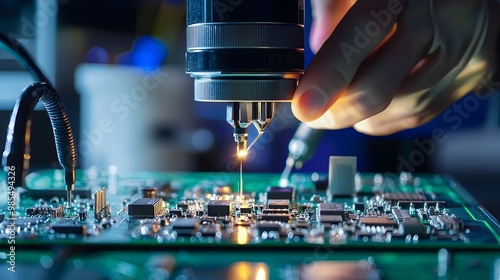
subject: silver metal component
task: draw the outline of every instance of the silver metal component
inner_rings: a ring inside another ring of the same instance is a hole
[[[257,129],[258,129],[260,135],[261,134],[262,134],[274,117],[276,106],[274,102],[260,102],[256,105],[258,106],[257,111],[257,118],[255,123],[254,124]]]
[[[211,49],[230,48],[266,48],[293,49],[304,50],[304,45],[303,35],[304,33],[304,27],[300,25],[277,23],[205,23],[191,25],[187,27],[187,50]]]
[[[272,101],[277,102],[290,101],[297,86],[297,80],[293,79],[261,79],[255,80],[251,79],[247,80],[199,78],[195,80],[194,86],[195,96],[195,101],[206,101],[215,102],[219,101],[234,102]]]
[[[68,208],[71,208],[72,192],[71,190],[67,190],[67,194]]]
[[[228,104],[227,109],[226,120],[233,128],[238,129],[246,129],[251,124],[253,120],[252,113],[252,103],[246,102],[233,102]]]
[[[249,150],[253,145],[262,135],[274,116],[275,112],[275,103],[271,102],[233,102],[228,104],[226,118],[228,122],[234,129],[234,139],[237,145],[237,154],[241,156],[240,152]],[[255,126],[259,134],[248,147],[248,127],[252,124]]]
[[[244,155],[248,149],[248,142],[247,138],[248,134],[246,133],[235,133],[233,134],[236,144],[237,155],[240,156]]]

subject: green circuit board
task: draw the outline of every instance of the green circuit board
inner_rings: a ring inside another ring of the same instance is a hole
[[[6,191],[0,195],[0,239],[4,261],[0,265],[0,279],[8,277],[10,242],[15,239],[17,271],[37,280],[53,276],[55,269],[64,269],[63,279],[86,275],[84,279],[126,279],[400,279],[404,274],[407,279],[496,279],[500,274],[500,227],[497,221],[452,179],[442,175],[382,174],[356,174],[356,193],[352,196],[332,196],[329,191],[327,176],[323,174],[293,174],[287,187],[278,187],[278,174],[244,174],[244,196],[238,196],[239,174],[225,173],[110,173],[92,169],[78,172],[72,204],[68,207],[61,170],[49,170],[33,173],[26,177],[26,189],[18,191],[15,215],[9,212]]]

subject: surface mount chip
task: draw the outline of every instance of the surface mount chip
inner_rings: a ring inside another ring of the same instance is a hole
[[[269,187],[267,193],[267,198],[270,199],[286,199],[293,200],[295,197],[295,189],[292,187]]]
[[[80,235],[84,236],[87,235],[87,226],[84,224],[56,224],[51,227],[51,228],[55,233],[64,234],[71,234]]]
[[[343,215],[344,213],[344,208],[342,204],[338,203],[320,203],[318,207],[319,216],[320,215]]]
[[[397,226],[397,222],[393,220],[388,217],[384,216],[385,217],[361,217],[360,219],[360,223],[365,225],[368,226],[373,226],[395,227]]]
[[[138,198],[129,203],[128,208],[128,213],[130,217],[135,218],[153,218],[157,215],[161,213],[162,209],[162,198]]]
[[[226,216],[230,215],[232,202],[228,200],[212,200],[208,202],[207,207],[207,212],[208,216]]]
[[[268,208],[271,209],[289,209],[290,201],[287,199],[269,199],[268,202]]]
[[[177,232],[178,235],[193,235],[195,230],[198,228],[200,222],[199,219],[193,218],[176,218],[172,223],[172,229]]]

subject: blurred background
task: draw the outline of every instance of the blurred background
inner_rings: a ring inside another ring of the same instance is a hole
[[[95,166],[102,169],[115,164],[119,170],[235,172],[232,128],[225,122],[225,104],[193,102],[193,81],[184,71],[185,33],[185,0],[0,0],[0,31],[20,40],[29,50],[54,84],[63,98],[78,141],[80,169]],[[486,85],[475,94],[471,93],[452,106],[431,122],[421,127],[384,137],[372,137],[347,129],[325,132],[315,156],[303,165],[302,172],[327,172],[329,155],[354,155],[358,157],[358,170],[362,172],[404,172],[447,173],[453,176],[487,208],[496,216],[500,217],[500,113],[500,96],[491,85]],[[246,172],[282,172],[288,152],[288,144],[298,124],[287,105],[283,105],[267,132],[255,147],[244,168]],[[31,80],[25,71],[6,53],[0,52],[0,131],[6,131],[11,110],[18,95]],[[31,170],[58,167],[49,121],[44,110],[34,112]],[[311,21],[309,4],[306,0],[306,43]],[[306,54],[307,64],[313,55],[307,45]],[[0,145],[4,146],[5,137],[0,137]]]

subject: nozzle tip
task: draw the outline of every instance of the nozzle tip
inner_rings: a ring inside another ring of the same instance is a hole
[[[246,150],[240,150],[236,152],[238,153],[237,154],[238,158],[243,159],[247,157],[248,153],[248,151]]]

